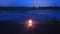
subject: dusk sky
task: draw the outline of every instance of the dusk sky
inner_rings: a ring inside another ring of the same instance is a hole
[[[46,6],[44,7],[49,6],[60,6],[60,0],[0,0],[0,6],[11,6],[22,7],[20,6],[25,7],[29,7],[36,6],[34,7],[42,6],[40,7]]]

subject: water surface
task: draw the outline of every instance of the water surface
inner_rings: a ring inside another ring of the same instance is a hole
[[[24,22],[25,20],[32,19],[36,21],[41,21],[39,22],[45,21],[49,20],[47,21],[54,19],[57,21],[60,21],[60,11],[50,10],[37,10],[25,11],[21,11],[17,10],[15,11],[11,11],[5,10],[7,11],[0,11],[1,12],[0,17],[0,21],[9,20],[15,21],[19,22],[20,21]]]

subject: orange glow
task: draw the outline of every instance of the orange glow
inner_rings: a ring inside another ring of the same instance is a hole
[[[29,20],[28,25],[28,26],[32,26],[32,22],[33,24],[32,20]]]
[[[32,22],[32,20],[29,20],[30,25]]]
[[[34,21],[30,19],[31,20],[29,20],[26,22],[26,26],[27,30],[34,29],[35,27],[35,21]]]

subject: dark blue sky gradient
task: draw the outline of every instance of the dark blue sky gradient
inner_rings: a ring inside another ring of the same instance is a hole
[[[21,7],[30,7],[34,6],[38,7],[39,6],[43,7],[44,5],[44,7],[49,6],[60,6],[60,0],[0,0],[0,6],[8,6],[6,7],[10,6]]]

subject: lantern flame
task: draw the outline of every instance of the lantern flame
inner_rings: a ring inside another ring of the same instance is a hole
[[[34,21],[30,19],[30,20],[27,21],[26,24],[27,29],[30,30],[35,28],[35,21]]]
[[[29,19],[28,26],[32,26],[32,20],[30,20]]]

